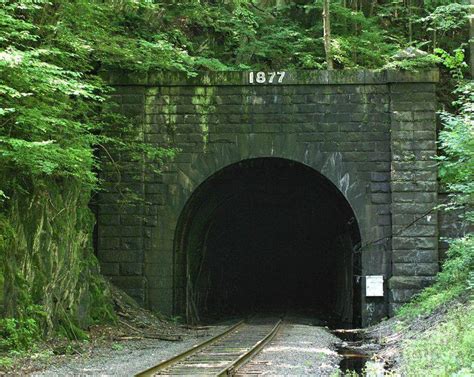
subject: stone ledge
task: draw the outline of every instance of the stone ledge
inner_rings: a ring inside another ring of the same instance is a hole
[[[188,77],[185,73],[168,71],[169,72],[150,72],[110,71],[100,73],[103,79],[113,86],[248,86],[273,86],[304,85],[377,84],[402,83],[438,83],[440,72],[436,69],[419,72],[407,72],[388,70],[379,71],[367,70],[349,70],[317,71],[313,70],[303,71],[287,71],[282,83],[275,83],[249,84],[249,71],[199,72],[195,77]]]
[[[435,276],[392,276],[388,282],[388,286],[390,290],[397,289],[419,289],[424,288],[429,286],[435,282]]]
[[[396,262],[392,264],[392,272],[394,276],[434,276],[438,273],[439,269],[438,263],[404,263]]]

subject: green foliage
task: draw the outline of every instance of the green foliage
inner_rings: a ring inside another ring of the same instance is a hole
[[[1,336],[0,341],[0,349],[28,350],[40,337],[40,332],[38,324],[33,318],[22,319],[18,320],[14,318],[5,318],[0,320],[0,332]]]
[[[467,208],[465,219],[470,222],[474,222],[474,214],[472,210],[474,203],[474,85],[472,81],[467,82],[461,82],[456,91],[458,98],[455,104],[458,110],[457,113],[452,114],[445,111],[440,113],[444,128],[439,135],[440,148],[445,153],[437,158],[440,162],[439,174],[441,179],[451,193],[450,202],[446,205],[447,209],[463,207]],[[453,68],[459,65],[453,62]]]
[[[433,68],[434,67],[441,62],[441,59],[435,55],[431,54],[425,54],[427,55],[418,56],[413,58],[405,59],[398,59],[395,57],[391,57],[388,62],[383,68],[388,69],[398,70],[411,71],[415,72]]]
[[[454,80],[461,80],[464,76],[463,72],[469,67],[465,61],[465,56],[463,48],[458,48],[454,50],[452,55],[440,48],[436,48],[434,52],[440,56],[442,64],[447,68],[448,68]]]
[[[114,7],[111,3],[80,1],[71,2],[29,1],[12,2],[1,0],[0,18],[5,28],[0,33],[0,75],[2,100],[0,104],[0,165],[5,174],[12,170],[27,177],[65,177],[77,179],[86,189],[95,187],[97,182],[92,170],[95,164],[93,146],[105,142],[114,142],[114,138],[106,137],[113,129],[110,123],[109,105],[104,103],[107,95],[110,91],[97,75],[91,74],[99,67],[115,67],[145,70],[152,68],[171,69],[184,69],[184,60],[175,56],[176,50],[162,41],[154,45],[145,29],[140,31],[149,39],[142,39],[132,31],[127,34],[126,20],[136,12],[150,12],[146,17],[152,17],[157,9],[131,1]],[[132,152],[143,152],[144,145],[126,143],[123,139],[117,141],[119,146]],[[21,178],[12,182],[4,180],[0,190],[7,195],[15,186],[21,185]],[[159,150],[152,156],[158,160],[163,156],[167,156],[167,152]],[[171,55],[166,55],[167,50],[174,51]],[[123,125],[123,121],[113,126]]]
[[[38,1],[7,2],[1,0],[0,17],[2,27],[0,34],[0,95],[0,188],[1,192],[0,213],[0,254],[6,321],[1,335],[3,346],[19,347],[40,330],[42,336],[61,328],[71,337],[78,337],[80,326],[86,326],[92,321],[111,317],[105,289],[97,296],[92,288],[98,285],[103,288],[104,284],[99,276],[91,246],[93,219],[87,206],[91,190],[98,183],[93,171],[95,163],[93,146],[100,140],[101,111],[107,90],[97,77],[89,77],[77,69],[76,62],[82,58],[75,52],[64,50],[48,42],[48,34],[56,33],[45,24],[48,19],[50,2]],[[104,308],[100,318],[94,314],[95,308]],[[39,305],[42,309],[42,313],[28,309]],[[42,24],[36,19],[41,16]]]
[[[125,348],[124,347],[122,344],[118,343],[113,343],[111,347],[113,350],[117,351],[121,351]]]
[[[423,375],[438,376],[472,376],[474,367],[473,363],[474,357],[474,304],[470,303],[467,307],[463,306],[452,309],[446,321],[436,325],[415,339],[405,342],[402,349],[402,368],[401,373],[405,376],[419,376]]]
[[[14,362],[13,358],[9,357],[0,357],[0,368],[7,369],[7,368],[11,368],[14,364]]]
[[[40,327],[40,323],[37,319],[45,316],[45,313],[40,305],[31,305],[25,308],[25,315],[20,318],[4,318],[0,319],[0,351],[13,350],[16,352],[20,352],[30,350],[40,338],[42,334]]]
[[[469,11],[469,5],[460,3],[452,3],[447,5],[441,5],[437,7],[425,17],[420,17],[417,22],[424,24],[427,31],[433,31],[435,30],[441,33],[444,33],[460,31],[466,28]]]

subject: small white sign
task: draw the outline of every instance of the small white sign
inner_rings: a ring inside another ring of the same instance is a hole
[[[371,276],[366,276],[366,297],[383,297],[384,295],[383,282],[383,275],[373,275]]]

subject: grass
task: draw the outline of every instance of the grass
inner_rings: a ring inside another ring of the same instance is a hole
[[[402,351],[402,364],[401,373],[405,376],[422,376],[426,375],[433,376],[474,376],[474,303],[472,302],[466,306],[462,305],[450,309],[449,313],[445,321],[438,324],[420,336],[415,339],[406,341]]]
[[[428,330],[412,339],[405,340],[402,345],[400,374],[404,376],[452,376],[461,377],[474,376],[474,302],[473,298],[474,290],[474,238],[473,234],[453,241],[448,252],[448,257],[443,266],[442,270],[437,276],[435,284],[427,288],[413,300],[402,308],[397,315],[405,326],[418,317],[429,321],[429,315],[441,307],[447,308],[443,321],[436,324]],[[464,297],[469,300],[460,300]]]

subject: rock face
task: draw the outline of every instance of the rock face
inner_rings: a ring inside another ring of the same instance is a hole
[[[102,272],[144,306],[168,314],[183,314],[189,294],[187,276],[186,223],[189,219],[188,206],[196,189],[219,171],[241,161],[258,158],[279,158],[304,165],[323,175],[343,196],[352,209],[357,226],[359,244],[353,241],[354,295],[354,311],[360,314],[362,324],[366,325],[386,316],[432,280],[438,269],[438,230],[437,213],[432,211],[437,202],[437,169],[432,159],[436,154],[436,109],[435,86],[439,76],[435,71],[413,74],[396,72],[342,71],[267,73],[232,72],[208,73],[192,78],[173,73],[136,75],[122,73],[112,74],[107,78],[117,88],[114,96],[123,113],[134,118],[138,137],[148,143],[158,146],[173,144],[182,152],[158,174],[144,160],[142,164],[127,164],[126,157],[122,158],[121,184],[145,200],[144,204],[120,206],[114,183],[118,178],[104,170],[104,177],[109,183],[110,190],[101,194],[98,216],[98,256],[101,262]],[[366,297],[364,277],[368,275],[384,275],[384,297]]]

